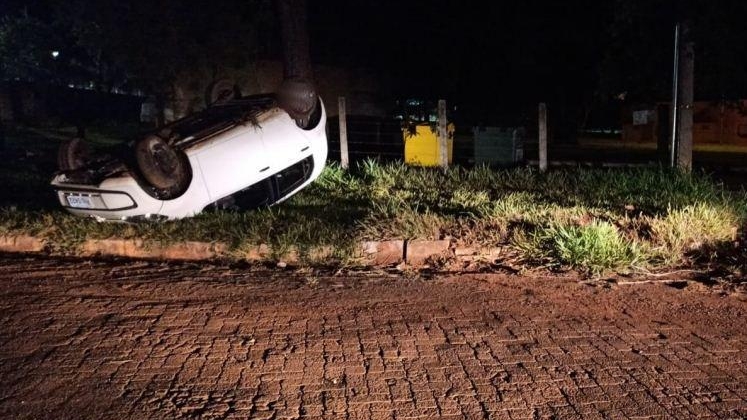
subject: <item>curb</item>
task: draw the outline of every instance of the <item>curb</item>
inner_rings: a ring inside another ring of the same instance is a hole
[[[297,249],[290,249],[278,259],[267,244],[256,245],[240,251],[231,251],[227,244],[190,241],[166,245],[149,244],[137,239],[89,239],[83,242],[75,252],[55,252],[53,245],[44,239],[28,235],[0,235],[0,252],[17,253],[42,253],[50,255],[74,255],[84,257],[100,256],[155,260],[194,261],[206,261],[220,259],[229,259],[253,262],[280,261],[287,263],[297,263],[302,261]],[[412,266],[420,266],[435,258],[453,258],[472,261],[481,260],[495,260],[500,253],[500,248],[485,249],[473,247],[459,247],[451,240],[388,240],[384,241],[364,241],[359,244],[356,259],[366,266],[387,266],[405,263]],[[327,246],[310,249],[306,257],[312,261],[322,262],[333,259],[334,251],[332,247]]]
[[[0,236],[0,251],[8,252],[29,253],[36,253],[44,251],[46,247],[46,245],[44,241],[38,238],[27,235],[20,235],[16,236]]]
[[[80,248],[80,255],[87,257],[102,255],[107,256],[116,256],[140,259],[152,259],[175,260],[194,261],[216,259],[227,252],[228,247],[222,243],[214,244],[190,241],[164,246],[148,246],[141,240],[129,240],[106,239],[102,240],[86,240]]]

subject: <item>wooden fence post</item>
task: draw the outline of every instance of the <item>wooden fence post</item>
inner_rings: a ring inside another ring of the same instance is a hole
[[[447,124],[448,124],[446,112],[446,100],[438,100],[438,139],[439,161],[439,166],[445,171],[448,167],[449,163],[448,154],[448,133]]]
[[[541,172],[545,172],[548,166],[547,157],[547,109],[545,103],[540,103],[538,111],[539,111],[539,169]]]
[[[693,111],[694,89],[694,45],[688,22],[682,24],[682,41],[680,49],[679,58],[680,73],[679,78],[679,93],[678,97],[679,101],[679,116],[677,122],[678,137],[676,154],[677,158],[677,166],[681,171],[690,172],[692,168],[693,136]]]
[[[341,154],[341,165],[343,169],[348,169],[349,165],[348,142],[347,135],[346,112],[346,106],[345,97],[338,97],[338,105],[339,127],[340,152]]]

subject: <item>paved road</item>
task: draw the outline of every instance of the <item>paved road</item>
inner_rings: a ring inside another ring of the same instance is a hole
[[[659,284],[594,288],[568,279],[533,279],[500,275],[474,274],[423,280],[386,275],[317,276],[296,272],[267,272],[222,266],[176,265],[136,262],[100,262],[0,257],[0,418],[131,418],[384,419],[687,418],[700,417],[747,418],[747,298],[741,294],[722,296],[694,285],[679,289]]]

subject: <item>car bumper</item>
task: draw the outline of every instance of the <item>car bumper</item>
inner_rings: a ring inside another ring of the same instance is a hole
[[[66,210],[75,215],[93,217],[98,220],[125,221],[146,218],[158,218],[163,202],[148,195],[131,176],[127,176],[107,179],[98,185],[66,184],[64,175],[57,175],[51,183],[56,193],[59,202]]]

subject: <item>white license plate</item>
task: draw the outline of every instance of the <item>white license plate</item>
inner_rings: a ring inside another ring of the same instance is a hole
[[[93,202],[91,198],[92,197],[82,196],[69,195],[66,197],[68,203],[70,207],[77,208],[81,208],[88,209],[93,208]]]

